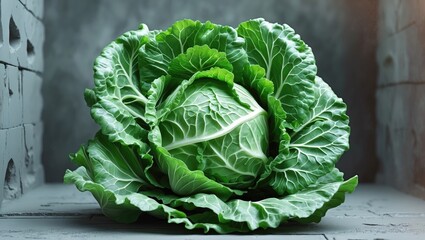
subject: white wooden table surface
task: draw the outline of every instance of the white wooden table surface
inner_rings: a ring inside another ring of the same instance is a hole
[[[257,231],[252,234],[244,235],[240,234],[228,235],[203,234],[199,232],[187,231],[182,226],[169,224],[145,215],[139,222],[130,225],[116,223],[108,219],[101,214],[99,207],[90,193],[79,193],[73,185],[47,184],[36,189],[17,200],[10,202],[4,202],[0,214],[0,239],[143,239],[178,239],[182,240],[199,239],[292,239],[296,240],[307,239],[327,240],[338,239],[410,239],[425,240],[425,201],[413,197],[384,186],[372,185],[360,185],[354,193],[347,196],[346,202],[338,208],[330,210],[320,224],[294,225],[283,225],[278,229]]]

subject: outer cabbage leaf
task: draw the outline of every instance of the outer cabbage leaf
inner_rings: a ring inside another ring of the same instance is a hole
[[[127,145],[131,145],[135,144],[140,146],[144,150],[146,151],[148,147],[143,141],[147,141],[147,135],[148,131],[139,125],[131,115],[123,108],[123,104],[116,101],[112,100],[108,97],[105,97],[92,106],[91,113],[93,119],[101,126],[101,130],[103,134],[107,135],[110,141],[117,142]]]
[[[118,142],[125,144],[137,144],[145,148],[139,140],[146,141],[146,131],[142,128],[146,126],[145,109],[147,102],[147,92],[148,86],[140,81],[139,76],[139,70],[138,56],[140,47],[148,42],[151,37],[147,26],[142,24],[139,30],[127,32],[106,47],[101,54],[96,60],[94,66],[94,72],[95,86],[94,90],[86,90],[85,97],[87,102],[92,108],[92,117],[100,126],[103,133],[108,136],[111,141]]]
[[[200,228],[207,232],[212,229],[219,233],[236,232],[234,231],[244,232],[260,228],[277,227],[283,222],[291,220],[303,222],[319,221],[329,208],[337,206],[343,202],[345,193],[352,192],[357,184],[357,176],[347,181],[342,181],[342,174],[335,170],[319,179],[317,183],[297,193],[280,198],[269,198],[258,201],[232,200],[225,202],[216,195],[202,193],[187,197],[182,197],[166,194],[158,190],[150,190],[138,192],[122,192],[109,188],[103,184],[95,181],[92,177],[96,172],[89,173],[85,167],[81,167],[73,172],[68,170],[65,176],[65,181],[75,183],[80,191],[90,191],[98,201],[105,215],[120,222],[133,222],[140,216],[141,212],[146,212],[157,217],[168,219],[169,223],[182,223],[189,229]],[[131,175],[125,167],[118,169]],[[129,184],[134,184],[130,179]]]
[[[287,121],[296,127],[306,116],[309,112],[309,107],[314,100],[313,95],[313,91],[314,79],[317,71],[313,54],[311,50],[288,25],[272,24],[262,19],[255,19],[241,23],[237,30],[238,34],[245,39],[245,47],[251,64],[257,64],[265,69],[266,73],[266,78],[271,80],[274,84],[274,96],[281,101],[283,108],[287,114]]]
[[[152,156],[149,153],[142,150],[136,145],[127,146],[109,141],[105,135],[98,133],[95,138],[86,145],[81,147],[78,152],[70,156],[75,163],[88,169],[88,174],[96,173],[90,176],[97,182],[117,192],[137,192],[142,186],[144,189],[149,188],[158,187],[162,188],[163,186],[159,184],[157,178],[161,176],[160,172],[151,168],[153,164]]]
[[[270,185],[280,194],[287,192],[294,193],[309,186],[319,178],[332,170],[340,157],[349,147],[349,139],[350,127],[348,126],[349,120],[346,114],[346,106],[342,100],[336,96],[328,85],[321,79],[318,76],[315,81],[315,101],[312,105],[308,116],[300,126],[290,133],[291,139],[288,145],[289,152],[283,152],[276,157],[273,169],[273,176],[270,181]]]
[[[101,207],[103,213],[110,218],[118,222],[129,223],[136,221],[144,212],[159,218],[167,219],[168,223],[184,224],[187,229],[201,229],[205,232],[213,230],[219,233],[240,232],[248,230],[243,224],[233,223],[221,224],[205,221],[214,218],[211,215],[207,216],[198,214],[188,215],[181,211],[161,203],[143,194],[135,192],[127,194],[121,194],[107,188],[101,184],[95,182],[83,166],[74,171],[67,170],[65,177],[65,181],[69,183],[74,183],[80,191],[90,191],[98,202]]]
[[[258,65],[252,65],[246,64],[243,72],[243,76],[240,84],[246,88],[255,98],[259,100],[260,104],[265,108],[269,107],[268,106],[268,98],[274,91],[274,83],[269,80],[265,78],[265,70]]]
[[[249,230],[254,230],[260,228],[276,228],[283,222],[293,219],[304,219],[309,218],[320,219],[330,206],[336,206],[342,203],[343,199],[333,197],[338,197],[342,194],[353,191],[357,184],[357,176],[344,182],[337,182],[320,185],[315,185],[311,187],[292,195],[281,198],[268,198],[258,201],[233,200],[226,203],[221,200],[214,195],[199,194],[191,197],[177,199],[170,205],[176,207],[182,205],[189,209],[193,209],[193,206],[200,208],[208,208],[218,215],[221,222],[239,222],[248,224]]]

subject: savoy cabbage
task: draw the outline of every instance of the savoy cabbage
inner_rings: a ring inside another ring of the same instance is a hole
[[[80,191],[90,191],[99,203],[105,215],[119,222],[134,222],[145,212],[173,223],[182,224],[189,229],[201,228],[206,232],[212,229],[219,233],[251,231],[260,228],[275,228],[285,222],[319,222],[328,209],[343,203],[345,193],[353,191],[357,184],[357,176],[345,181],[342,174],[334,165],[349,146],[348,140],[350,129],[345,104],[316,73],[317,69],[312,51],[289,26],[269,23],[261,18],[242,22],[236,29],[208,22],[180,20],[165,31],[150,31],[144,23],[136,30],[125,33],[105,48],[94,64],[95,89],[86,89],[85,97],[93,118],[101,128],[96,136],[70,157],[80,167],[74,171],[67,170],[64,181],[75,184]]]

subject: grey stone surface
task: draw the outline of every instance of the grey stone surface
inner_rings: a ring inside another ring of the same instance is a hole
[[[9,120],[8,121],[9,116],[6,116],[6,112],[8,108],[9,90],[9,86],[8,79],[6,73],[6,67],[4,64],[0,64],[0,129],[5,128],[2,126],[7,124],[8,124]]]
[[[17,127],[6,129],[5,151],[3,157],[3,169],[4,171],[0,177],[4,179],[3,188],[3,199],[13,199],[17,198],[21,196],[23,192],[21,181],[22,181],[21,174],[22,168],[22,164],[24,164],[24,151],[22,151],[24,148],[24,134],[22,125]]]
[[[4,67],[3,84],[1,87],[1,91],[0,96],[1,100],[0,119],[0,128],[9,128],[19,126],[22,122],[22,95],[21,93],[22,89],[22,85],[21,76],[18,68],[10,65],[5,65],[1,66],[2,70]]]
[[[41,121],[41,114],[43,103],[43,99],[41,94],[42,80],[40,76],[33,72],[27,71],[22,71],[22,85],[23,97],[22,95],[23,101],[23,123],[37,123]]]
[[[93,63],[103,47],[124,32],[136,28],[141,22],[145,23],[152,29],[165,29],[175,21],[184,18],[198,19],[202,21],[209,20],[217,23],[235,26],[241,22],[251,18],[262,17],[272,22],[286,23],[293,27],[313,49],[317,60],[319,75],[332,86],[336,93],[344,99],[348,105],[348,113],[351,118],[351,149],[343,156],[338,166],[349,176],[356,174],[360,175],[360,181],[373,181],[377,167],[375,155],[375,115],[374,92],[376,80],[376,65],[375,58],[377,1],[343,1],[337,0],[315,1],[278,0],[264,1],[229,1],[225,0],[213,1],[186,0],[182,1],[160,0],[137,1],[133,0],[121,1],[105,0],[101,1],[67,0],[63,1],[47,0],[45,6],[46,39],[45,60],[46,67],[43,85],[43,94],[45,105],[42,118],[45,124],[43,159],[46,167],[46,181],[62,181],[64,169],[76,167],[68,160],[68,155],[94,135],[98,128],[91,119],[83,98],[83,89],[93,86],[92,71]]]
[[[43,70],[43,65],[44,61],[43,56],[43,47],[45,32],[43,23],[32,13],[26,10],[23,17],[24,21],[24,26],[23,31],[26,37],[25,43],[26,58],[20,62],[20,65],[35,71],[40,72]],[[32,2],[33,6],[43,1],[37,0],[38,1],[28,1],[28,3]],[[43,8],[42,3],[38,8]]]
[[[2,5],[0,22],[1,22],[2,37],[0,47],[0,61],[16,66],[27,68],[32,70],[41,71],[43,67],[42,50],[42,46],[44,39],[44,30],[43,25],[38,17],[29,11],[27,7],[20,0],[3,0],[1,4]],[[39,1],[30,1],[33,8],[38,3],[43,1],[37,0]],[[36,10],[39,14],[42,13],[36,7]],[[41,3],[41,9],[43,6]]]
[[[25,33],[23,32],[24,26],[24,8],[18,1],[8,0],[3,0],[1,4],[2,8],[1,22],[3,31],[3,43],[0,49],[0,60],[17,66],[26,58],[25,47]]]
[[[402,193],[388,187],[376,185],[360,185],[353,194],[347,195],[346,202],[338,208],[330,210],[319,224],[286,224],[277,229],[257,231],[252,234],[242,235],[204,235],[200,232],[184,230],[183,226],[169,224],[144,214],[136,224],[118,224],[104,217],[93,197],[88,193],[80,193],[72,185],[49,184],[38,188],[20,199],[12,202],[5,202],[4,207],[0,213],[0,239],[25,238],[32,238],[55,239],[59,236],[63,239],[111,239],[115,238],[130,239],[248,239],[368,239],[425,239],[425,201]]]
[[[425,49],[424,45],[425,39],[425,2],[416,0],[410,1],[390,0],[392,1],[381,1],[379,15],[379,40],[377,57],[379,66],[378,84],[376,96],[377,100],[377,155],[382,165],[378,176],[378,181],[388,183],[405,191],[425,198],[425,126],[424,122],[425,110]]]
[[[0,188],[0,206],[4,199],[9,200],[16,199],[33,188],[43,183],[44,174],[41,162],[42,126],[40,114],[42,106],[41,87],[42,81],[40,75],[43,67],[42,54],[42,46],[44,39],[44,27],[38,14],[42,14],[42,0],[33,1],[15,0],[0,0],[0,7]],[[36,4],[41,4],[38,8]]]
[[[389,1],[383,1],[380,3],[379,20],[379,41],[377,54],[380,71],[378,77],[378,86],[384,86],[401,83],[407,84],[425,82],[425,72],[423,69],[425,62],[425,49],[423,45],[425,31],[423,30],[425,23],[424,15],[425,2],[418,0],[409,1],[391,0]]]
[[[419,85],[402,84],[378,89],[377,94],[378,114],[377,141],[377,152],[383,164],[379,180],[393,185],[405,190],[425,197],[425,193],[423,189],[425,182],[424,176],[425,168],[424,154],[423,150],[425,145],[425,127],[422,116],[425,116],[425,99],[424,95],[425,89],[425,84]]]
[[[24,148],[25,150],[24,163],[21,170],[22,180],[22,184],[23,192],[29,192],[33,187],[38,186],[44,182],[44,172],[43,167],[41,161],[42,127],[42,123],[39,122],[35,124],[24,124]]]
[[[19,0],[29,12],[33,14],[36,17],[40,19],[42,19],[43,18],[44,4],[43,0]]]
[[[416,24],[411,24],[400,32],[386,37],[381,38],[377,53],[378,61],[380,64],[380,73],[378,79],[378,86],[384,86],[394,84],[403,83],[407,84],[425,82],[425,72],[423,69],[425,62],[425,48],[417,46],[422,46],[424,38],[420,36],[425,32],[420,28],[424,25]]]
[[[5,173],[5,159],[4,157],[6,153],[6,136],[7,130],[3,129],[0,129],[0,186],[4,187]],[[0,200],[2,200],[3,200],[4,196],[4,190],[2,189],[0,189]],[[1,207],[1,201],[0,202],[0,209]]]

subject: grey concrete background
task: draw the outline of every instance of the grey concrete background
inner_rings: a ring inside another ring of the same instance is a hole
[[[395,0],[379,2],[379,35],[378,55],[379,71],[377,87],[377,154],[381,164],[378,180],[392,185],[402,190],[421,197],[425,199],[425,123],[424,119],[425,113],[425,45],[425,1],[417,0],[408,1]]]
[[[45,68],[43,86],[44,108],[42,116],[44,124],[43,157],[47,182],[61,181],[66,168],[75,168],[68,158],[68,154],[77,150],[80,144],[85,143],[98,129],[91,119],[83,98],[84,89],[93,85],[92,66],[94,60],[104,46],[126,31],[137,28],[139,23],[144,22],[152,29],[165,29],[175,21],[184,18],[190,18],[235,26],[239,23],[250,18],[262,17],[272,22],[286,23],[293,27],[313,49],[317,60],[319,75],[333,87],[334,91],[346,101],[351,119],[351,149],[343,157],[338,165],[348,176],[358,174],[362,182],[373,181],[377,167],[375,152],[375,101],[374,94],[377,72],[375,52],[376,48],[377,1],[324,0],[320,1],[307,0],[233,1],[226,0],[212,1],[186,0],[181,1],[163,0],[148,0],[144,1],[128,0],[119,1],[107,0],[64,0],[60,1],[45,0],[46,41],[45,46]]]
[[[41,121],[41,112],[43,101],[41,94],[42,80],[40,76],[43,70],[43,56],[44,26],[41,20],[43,13],[43,0],[24,1],[8,0],[0,0],[0,189],[0,208],[3,201],[8,201],[17,198],[43,183],[44,179],[43,167],[41,161],[43,123]]]

